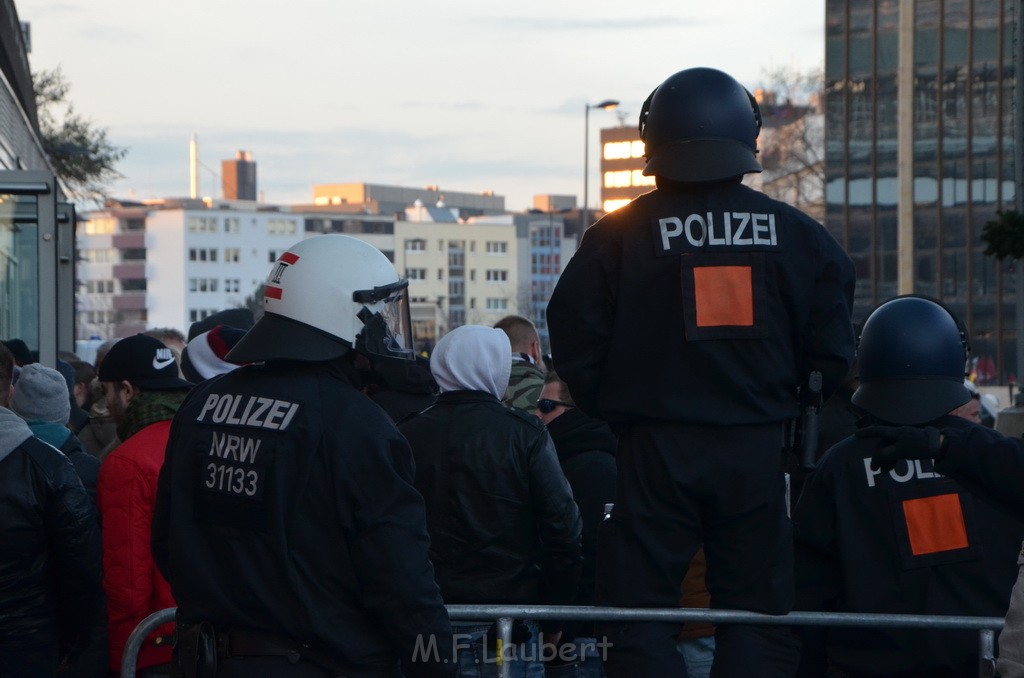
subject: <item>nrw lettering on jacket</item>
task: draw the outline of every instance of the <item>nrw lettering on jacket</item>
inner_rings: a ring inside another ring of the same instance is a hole
[[[726,211],[718,214],[711,212],[691,214],[685,217],[670,216],[657,219],[661,248],[663,253],[675,253],[687,249],[686,242],[691,247],[777,247],[778,243],[775,218],[775,214]]]
[[[207,398],[196,420],[201,423],[224,424],[281,431],[286,430],[294,418],[300,407],[298,403],[271,398],[248,395],[211,393]]]

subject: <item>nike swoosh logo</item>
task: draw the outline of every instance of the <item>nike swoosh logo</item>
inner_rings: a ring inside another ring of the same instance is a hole
[[[153,368],[157,370],[161,370],[165,368],[174,363],[174,357],[168,359],[162,360],[154,356],[152,363]]]

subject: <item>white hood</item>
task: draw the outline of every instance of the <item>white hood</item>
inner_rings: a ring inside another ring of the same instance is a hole
[[[452,330],[438,342],[430,358],[431,371],[442,392],[461,390],[471,390],[487,392],[500,399],[507,390],[511,371],[511,344],[505,332],[499,329],[474,325],[465,325]]]
[[[31,430],[23,419],[8,409],[0,407],[0,460],[6,457],[26,440],[33,435]]]

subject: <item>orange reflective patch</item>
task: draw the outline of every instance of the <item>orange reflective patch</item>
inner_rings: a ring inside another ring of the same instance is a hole
[[[961,505],[958,494],[947,494],[911,500],[906,500],[902,502],[912,552],[914,556],[966,548],[969,544]]]
[[[693,267],[697,327],[730,326],[753,326],[754,322],[751,266],[711,266],[709,267]]]

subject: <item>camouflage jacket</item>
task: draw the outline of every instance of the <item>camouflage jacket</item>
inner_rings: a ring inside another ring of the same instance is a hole
[[[526,361],[518,360],[513,360],[508,388],[502,402],[507,405],[532,412],[536,407],[544,382],[544,374],[538,367]]]

